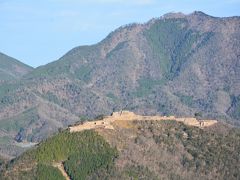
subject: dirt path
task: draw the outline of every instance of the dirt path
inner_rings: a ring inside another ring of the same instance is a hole
[[[59,169],[63,176],[64,176],[66,180],[70,180],[70,178],[66,172],[62,163],[54,163],[53,166]]]

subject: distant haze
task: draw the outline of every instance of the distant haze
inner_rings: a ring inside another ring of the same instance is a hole
[[[98,42],[104,38],[109,33],[121,25],[136,22],[145,22],[154,17],[159,17],[168,12],[177,12],[190,13],[196,10],[199,10],[214,16],[236,16],[240,15],[240,0],[196,0],[192,1],[186,0],[181,1],[177,0],[164,1],[158,0],[134,0],[130,1],[124,0],[92,0],[88,1],[78,0],[44,0],[40,1],[22,0],[0,0],[0,21],[1,25],[0,32],[1,43],[0,44],[0,51],[20,60],[25,63],[35,67],[42,65],[57,59],[66,53],[70,49],[76,46],[87,44],[93,44]]]

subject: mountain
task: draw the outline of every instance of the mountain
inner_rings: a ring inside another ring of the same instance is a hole
[[[17,60],[2,53],[0,53],[0,82],[12,80],[16,80],[21,78],[23,76],[27,74],[33,70],[33,68],[20,62]]]
[[[0,53],[0,94],[1,100],[0,105],[1,109],[3,106],[4,98],[1,97],[5,97],[5,94],[10,93],[14,90],[19,87],[20,81],[21,78],[25,75],[33,71],[33,68],[29,66],[24,64],[17,60],[2,53]],[[12,145],[9,144],[10,141],[9,134],[4,131],[0,130],[0,155],[2,155],[6,156],[6,153],[2,154],[3,152],[1,148],[3,145],[5,149],[6,152],[10,149],[8,148],[12,149]],[[14,146],[14,149],[19,149],[19,148]],[[3,125],[1,120],[0,124]],[[5,122],[3,123],[7,123],[9,122]]]
[[[20,82],[0,95],[0,153],[16,156],[25,149],[16,142],[38,142],[46,138],[58,130],[76,122],[91,119],[102,114],[110,114],[115,110],[127,109],[142,114],[156,114],[192,117],[196,114],[202,118],[215,119],[240,126],[240,47],[240,17],[226,17],[222,18],[209,16],[201,12],[194,12],[188,15],[177,13],[171,13],[143,24],[132,24],[121,27],[111,33],[103,41],[91,46],[82,46],[74,48],[58,60],[44,66],[39,67],[22,77]]]
[[[98,128],[94,130],[87,130],[79,132],[71,132],[68,130],[64,130],[42,142],[36,147],[26,152],[19,157],[2,166],[2,180],[21,179],[47,179],[52,180],[63,179],[112,179],[187,179],[236,179],[240,179],[240,158],[239,154],[240,146],[240,130],[225,124],[219,123],[203,128],[189,126],[182,123],[171,120],[157,121],[153,119],[129,121],[126,119],[111,121],[112,129]]]

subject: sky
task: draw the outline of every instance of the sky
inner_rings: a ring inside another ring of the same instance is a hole
[[[155,17],[159,17],[169,12],[181,12],[188,14],[196,10],[204,12],[209,15],[222,17],[229,16],[240,16],[240,0],[38,0],[0,0],[0,52],[6,54],[34,67],[46,64],[59,58],[71,49],[77,46],[94,44],[102,40],[111,32],[122,25],[133,23],[143,23]]]

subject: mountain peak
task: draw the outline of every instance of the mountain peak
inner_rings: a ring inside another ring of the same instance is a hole
[[[186,15],[180,12],[169,12],[171,13],[164,14],[162,17],[167,19],[170,18],[184,18],[185,16]]]
[[[0,81],[2,81],[18,79],[28,73],[33,70],[33,68],[25,64],[24,64],[18,60],[11,57],[7,55],[0,52]]]
[[[191,14],[195,15],[204,16],[208,16],[208,15],[201,11],[195,11]]]
[[[191,16],[204,17],[214,17],[212,16],[207,14],[201,11],[195,11],[189,15]]]
[[[189,14],[185,14],[181,12],[171,12],[163,15],[161,18],[167,19],[178,18],[185,18],[187,16],[191,16],[206,17],[211,17],[210,15],[203,13],[205,12],[199,11],[195,11]]]

